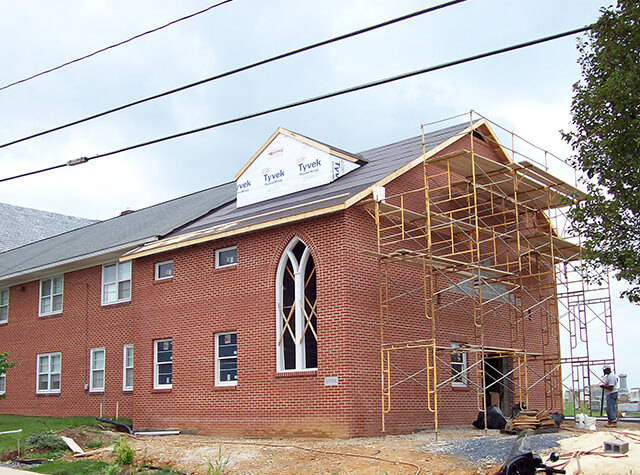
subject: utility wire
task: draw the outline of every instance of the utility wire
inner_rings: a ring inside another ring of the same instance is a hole
[[[106,47],[84,56],[71,60],[53,68],[41,72],[28,77],[0,87],[0,91],[7,89],[11,87],[34,79],[80,61],[84,60],[113,48],[120,46],[146,35],[156,32],[174,24],[201,14],[227,3],[229,3],[234,0],[225,0],[221,2],[210,6],[202,10],[172,21],[159,27],[147,31],[115,44]]]
[[[110,109],[69,123],[46,130],[15,140],[0,145],[0,148],[3,148],[76,125],[153,100],[166,96],[200,85],[239,73],[269,63],[352,37],[422,15],[467,1],[468,0],[453,0],[430,7],[351,32],[312,44],[240,67],[173,89]]]
[[[280,106],[252,113],[231,119],[148,141],[89,157],[81,157],[62,164],[1,179],[0,182],[3,182],[44,172],[59,168],[85,163],[92,160],[109,156],[159,143],[208,130],[289,109],[343,95],[394,82],[411,77],[451,67],[508,52],[543,43],[591,30],[591,26],[579,28],[514,45],[452,61],[389,77],[358,85]]]

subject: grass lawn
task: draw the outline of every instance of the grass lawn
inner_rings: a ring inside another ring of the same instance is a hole
[[[97,475],[104,474],[111,466],[105,462],[85,460],[70,462],[61,460],[49,462],[27,470],[38,473],[61,475]],[[129,467],[121,467],[110,473],[119,474],[127,474],[131,473],[144,474],[169,475],[178,475],[180,472],[175,472],[168,469],[146,469],[143,467],[137,468],[133,468],[133,472],[130,472]]]
[[[0,414],[0,432],[12,430],[22,429],[22,433],[0,435],[0,455],[4,452],[17,449],[18,439],[23,447],[23,442],[29,435],[44,431],[51,431],[56,432],[64,428],[86,426],[96,426],[97,422],[95,418],[87,417],[73,417],[67,418],[41,417],[21,416]]]

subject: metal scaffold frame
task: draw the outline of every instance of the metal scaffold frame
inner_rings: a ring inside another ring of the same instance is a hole
[[[522,407],[528,407],[530,392],[535,386],[543,386],[545,409],[562,411],[562,365],[570,369],[572,394],[586,400],[591,381],[589,367],[603,362],[614,363],[610,294],[606,285],[591,289],[575,272],[580,266],[580,243],[566,235],[567,222],[565,214],[567,206],[585,196],[578,188],[550,174],[547,165],[548,153],[544,152],[545,163],[539,166],[515,150],[516,135],[511,133],[511,149],[504,148],[491,126],[501,127],[471,110],[468,127],[437,149],[427,149],[425,125],[421,126],[423,184],[419,186],[367,201],[364,206],[376,222],[377,249],[362,252],[377,259],[379,268],[381,392],[381,423],[384,432],[387,415],[393,410],[392,390],[408,382],[416,383],[426,394],[426,410],[432,413],[434,429],[438,433],[438,393],[460,380],[475,388],[478,411],[487,407],[487,390],[499,384],[513,395],[513,400]],[[443,344],[444,321],[454,307],[468,312],[473,328],[473,341],[458,345]],[[605,325],[611,358],[590,360],[587,327],[594,319]],[[421,368],[402,369],[393,353],[408,351],[420,352]],[[488,366],[494,358],[508,359],[509,365],[498,379],[487,380]],[[402,330],[403,312],[420,313],[421,324]],[[497,346],[487,333],[501,327],[510,343]],[[569,355],[561,356],[561,334],[564,330],[568,334]],[[396,270],[404,265],[413,269],[405,274]]]

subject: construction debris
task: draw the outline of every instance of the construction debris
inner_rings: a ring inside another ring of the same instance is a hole
[[[76,454],[84,454],[84,450],[71,438],[70,437],[60,436],[60,439],[62,439],[73,453]]]
[[[507,432],[518,432],[524,430],[542,430],[547,429],[549,432],[558,430],[558,426],[547,410],[538,411],[534,410],[522,410],[517,416],[510,420],[508,420],[504,430]]]

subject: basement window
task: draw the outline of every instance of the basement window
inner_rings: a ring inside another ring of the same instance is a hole
[[[299,371],[317,368],[317,344],[316,271],[314,261],[308,248],[300,239],[294,238],[284,251],[278,267],[276,285],[277,361],[277,368],[278,372],[289,371]]]
[[[215,382],[216,386],[233,386],[237,385],[237,333],[233,332],[215,334]]]
[[[36,393],[41,394],[55,394],[60,393],[61,379],[61,353],[57,352],[58,353],[41,354],[37,355],[37,378]]]
[[[154,340],[154,389],[172,389],[172,339]]]
[[[107,265],[103,265],[102,280],[102,305],[111,304],[130,300],[131,296],[131,261],[119,262]]]
[[[0,323],[6,323],[8,320],[9,293],[9,289],[2,289],[0,292]]]
[[[452,342],[451,345],[451,366],[452,386],[457,387],[467,387],[467,353],[459,350],[463,344]]]
[[[42,316],[61,313],[63,306],[63,276],[40,280],[40,298],[39,315]]]
[[[0,395],[4,395],[6,390],[6,376],[3,372],[1,375],[0,373]]]
[[[168,261],[160,262],[155,264],[155,280],[161,280],[171,278],[173,277],[173,266],[174,268],[173,259]]]
[[[105,383],[105,348],[95,348],[91,349],[90,366],[90,392],[100,392],[104,391]]]
[[[215,267],[218,268],[232,266],[237,264],[237,248],[238,247],[234,246],[216,250],[215,255]]]

